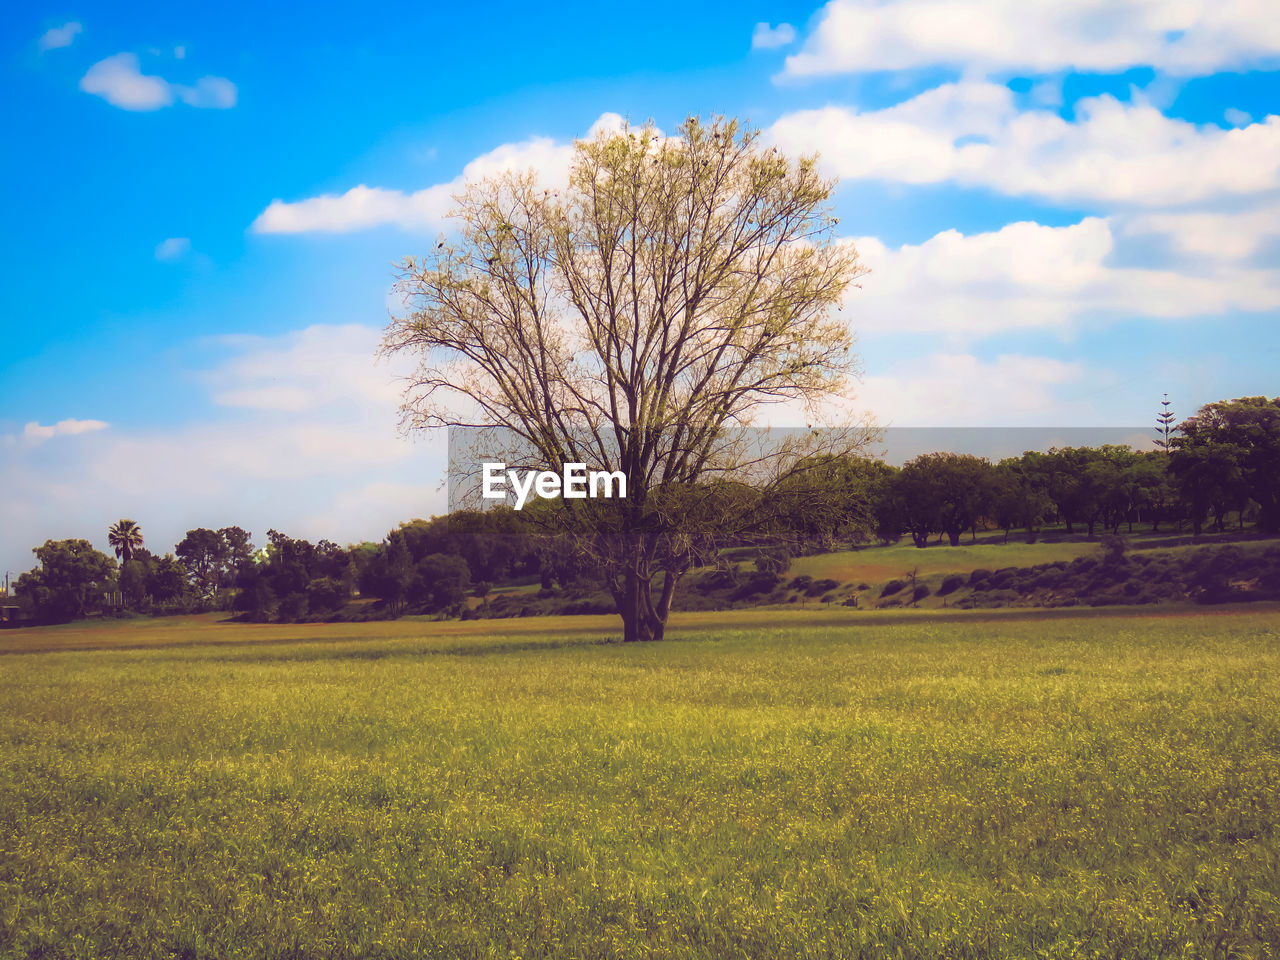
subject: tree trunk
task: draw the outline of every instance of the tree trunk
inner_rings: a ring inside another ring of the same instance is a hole
[[[623,642],[655,641],[663,639],[679,575],[670,571],[665,571],[662,587],[656,605],[653,599],[653,577],[642,574],[636,566],[629,566],[625,571],[621,586],[610,585],[624,628]]]
[[[950,546],[954,547],[959,545],[962,531],[958,529],[947,530],[947,534]]]

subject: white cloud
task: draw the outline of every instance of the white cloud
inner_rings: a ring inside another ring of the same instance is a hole
[[[1091,217],[1062,228],[1030,222],[1012,223],[995,232],[966,235],[954,230],[943,231],[921,244],[890,248],[874,237],[855,241],[862,259],[873,270],[846,299],[845,309],[855,329],[871,332],[929,332],[959,342],[1015,330],[1040,329],[1065,330],[1091,317],[1148,317],[1174,319],[1219,314],[1233,310],[1260,311],[1280,308],[1280,279],[1273,270],[1244,266],[1227,258],[1168,269],[1112,266],[1118,238],[1158,235],[1171,241],[1191,235],[1181,219],[1145,218],[1132,222]]]
[[[235,106],[237,95],[236,86],[225,78],[209,76],[200,78],[193,87],[172,83],[161,76],[142,74],[139,58],[133,53],[124,52],[111,56],[91,66],[79,83],[81,90],[100,97],[114,106],[133,111],[151,111],[172,105],[176,99],[196,108],[226,109]]]
[[[374,361],[381,334],[376,328],[354,324],[341,326],[317,325],[277,337],[236,336],[223,342],[238,349],[238,355],[204,376],[216,404],[264,412],[313,413],[337,404],[365,411],[392,411],[391,425],[400,394],[398,375],[404,371]]]
[[[1003,85],[978,81],[945,84],[884,110],[861,112],[849,107],[833,106],[783,115],[768,131],[771,141],[788,152],[820,152],[825,170],[839,177],[881,179],[916,184],[950,181],[1012,195],[1038,196],[1060,201],[1088,201],[1138,205],[1180,205],[1280,188],[1280,115],[1237,129],[1201,126],[1165,116],[1153,106],[1139,101],[1127,103],[1105,96],[1080,100],[1073,123],[1048,110],[1018,110],[1012,92]]]
[[[154,110],[170,105],[173,101],[173,94],[169,83],[161,77],[141,74],[138,57],[131,53],[120,53],[93,64],[80,81],[81,90],[100,97],[115,106],[125,109],[139,111]]]
[[[442,228],[449,209],[453,206],[452,196],[466,184],[510,170],[535,169],[544,185],[555,186],[565,183],[574,145],[545,137],[535,137],[521,142],[504,144],[470,161],[456,179],[409,193],[391,189],[358,185],[339,195],[324,195],[295,202],[274,200],[255,220],[251,228],[258,233],[347,232],[387,225],[396,226],[406,230],[429,230]],[[589,136],[603,130],[618,130],[624,122],[618,114],[605,113],[592,125]]]
[[[228,109],[235,106],[238,92],[235,84],[225,78],[213,76],[206,76],[198,79],[194,86],[172,85],[176,94],[183,102],[192,107],[210,109]]]
[[[800,51],[786,59],[785,77],[943,66],[962,68],[971,73],[1024,71],[1043,74],[1068,70],[1115,72],[1134,66],[1150,66],[1175,74],[1196,75],[1245,66],[1274,64],[1280,56],[1280,21],[1270,0],[1111,0],[1105,3],[1074,0],[908,0],[832,0],[823,9],[817,26]]]
[[[69,46],[74,42],[75,37],[83,31],[82,23],[73,21],[47,31],[41,36],[38,42],[38,47],[41,52]]]
[[[105,421],[90,419],[65,419],[50,425],[43,425],[35,421],[27,423],[23,430],[23,439],[30,443],[40,443],[57,436],[69,436],[92,432],[106,429],[109,425]]]
[[[775,27],[766,22],[758,22],[755,27],[752,36],[752,49],[767,49],[785,46],[793,42],[796,37],[796,31],[792,25],[784,22]]]
[[[1156,236],[1164,238],[1171,248],[1185,254],[1222,260],[1244,261],[1258,253],[1266,242],[1280,238],[1280,201],[1272,200],[1259,203],[1246,210],[1231,212],[1188,212],[1154,213],[1128,217],[1121,222],[1121,229],[1127,236]]]
[[[156,259],[163,262],[169,262],[179,259],[190,251],[191,247],[190,240],[184,237],[174,237],[166,239],[157,245],[155,252]]]
[[[1005,354],[986,362],[969,353],[938,353],[920,357],[865,378],[857,394],[857,406],[871,412],[885,426],[998,426],[1061,423],[1090,415],[1088,409],[1064,407],[1059,398],[1059,388],[1083,381],[1087,372],[1081,364],[1048,357]]]

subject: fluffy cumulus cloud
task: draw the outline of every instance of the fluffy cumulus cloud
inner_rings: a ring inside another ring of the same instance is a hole
[[[140,521],[152,549],[167,551],[190,527],[238,524],[254,532],[261,544],[269,527],[313,539],[325,537],[342,542],[378,539],[400,521],[445,510],[443,437],[406,438],[397,431],[398,368],[373,361],[380,331],[370,326],[314,326],[278,337],[244,336],[204,344],[204,352],[225,351],[226,359],[195,377],[221,412],[174,427],[141,429],[82,420],[28,425],[20,434],[4,438],[5,455],[0,458],[0,520],[6,531],[2,562],[13,570],[30,564],[29,548],[49,537],[85,537],[105,548],[106,525],[124,515]],[[50,438],[83,433],[55,443]]]
[[[1125,235],[1138,238],[1155,237],[1162,239],[1170,249],[1192,256],[1208,258],[1215,261],[1251,261],[1270,244],[1280,240],[1280,201],[1273,199],[1251,204],[1244,209],[1227,212],[1209,211],[1156,212],[1124,218],[1119,227]]]
[[[572,142],[562,142],[546,137],[535,137],[521,142],[504,144],[473,159],[454,180],[412,192],[362,185],[355,186],[341,194],[323,195],[293,202],[273,200],[254,222],[251,229],[260,233],[349,232],[381,226],[394,226],[409,230],[439,230],[453,204],[452,196],[466,184],[510,170],[534,170],[543,184],[554,186],[565,183],[573,148]],[[621,128],[624,122],[618,114],[605,113],[595,121],[587,135]]]
[[[55,28],[51,28],[42,35],[38,42],[38,47],[41,52],[70,46],[74,41],[76,36],[83,31],[82,23],[72,21]]]
[[[775,27],[766,22],[756,23],[752,36],[752,49],[767,49],[781,47],[791,44],[796,39],[796,31],[790,23],[780,23]]]
[[[193,86],[174,83],[158,75],[144,74],[137,54],[123,52],[104,59],[91,66],[80,81],[80,89],[103,99],[114,106],[131,111],[153,111],[181,102],[196,108],[226,109],[235,106],[237,99],[237,88],[232,82],[222,77],[210,76],[200,77]]]
[[[974,71],[1048,73],[1065,70],[1114,72],[1139,64],[1178,74],[1199,74],[1251,65],[1273,65],[1280,60],[1280,21],[1270,0],[1113,0],[1105,3],[1053,0],[1028,3],[1023,0],[832,0],[823,8],[816,27],[798,52],[786,59],[784,75],[791,77],[885,70],[901,70],[940,65]]]
[[[400,396],[399,376],[405,371],[374,360],[380,334],[376,329],[364,325],[317,325],[277,337],[239,336],[222,338],[221,343],[236,351],[229,360],[202,376],[216,404],[268,413],[328,413],[335,405],[352,411],[378,414],[395,410]]]
[[[1190,318],[1235,311],[1262,311],[1280,308],[1280,280],[1275,271],[1224,257],[1162,268],[1114,265],[1117,245],[1133,237],[1157,237],[1176,247],[1189,235],[1183,220],[1144,217],[1135,221],[1091,217],[1066,227],[1051,227],[1032,222],[1012,223],[997,231],[967,235],[953,229],[942,232],[920,244],[889,247],[874,237],[855,241],[861,257],[872,271],[846,299],[846,311],[857,329],[879,332],[930,332],[960,342],[1021,329],[1067,329],[1086,319],[1127,317]]]
[[[768,131],[770,139],[788,152],[819,152],[828,171],[840,177],[881,179],[916,184],[950,181],[1013,195],[1042,197],[1057,201],[1090,201],[1130,205],[1182,205],[1280,188],[1280,115],[1236,129],[1197,125],[1165,116],[1155,106],[1139,101],[1127,103],[1106,95],[1077,102],[1075,121],[1067,121],[1051,110],[1018,110],[1013,93],[1004,85],[980,81],[944,84],[889,108],[864,112],[842,105],[785,114]]]
[[[986,361],[968,352],[929,354],[866,376],[857,395],[858,404],[876,415],[881,424],[893,427],[918,426],[997,426],[1054,424],[1085,421],[1092,413],[1084,404],[1063,405],[1059,395],[1060,388],[1083,382],[1087,375],[1083,365],[1050,357],[1004,354]]]

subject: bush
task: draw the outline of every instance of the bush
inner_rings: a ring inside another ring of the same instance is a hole
[[[979,568],[972,571],[969,577],[968,582],[970,586],[974,586],[989,579],[992,575],[992,571],[983,568]]]
[[[839,583],[832,579],[824,579],[812,582],[806,590],[807,596],[817,596],[834,589],[838,588]]]
[[[899,592],[906,586],[904,581],[894,579],[885,584],[880,594],[881,598],[887,597]]]
[[[923,584],[918,584],[914,589],[912,593],[912,601],[917,602],[931,594],[931,590],[927,585]]]
[[[349,597],[349,592],[345,584],[333,578],[323,577],[311,582],[308,586],[306,592],[307,609],[313,614],[321,615],[334,613],[345,605]]]
[[[278,619],[283,622],[299,622],[306,616],[308,608],[308,599],[306,594],[301,592],[293,592],[280,599],[277,611]]]
[[[730,600],[742,600],[762,594],[771,592],[780,582],[780,577],[775,573],[756,571],[747,580],[730,594]]]
[[[952,575],[945,578],[939,588],[938,593],[941,597],[948,595],[965,585],[966,580],[963,575]]]
[[[1123,562],[1129,545],[1126,537],[1122,535],[1113,533],[1106,533],[1099,539],[1104,562],[1111,564],[1119,564]]]

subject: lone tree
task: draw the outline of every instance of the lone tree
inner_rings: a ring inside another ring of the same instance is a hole
[[[132,559],[137,550],[143,546],[144,540],[140,527],[137,522],[129,519],[121,519],[109,527],[108,534],[108,542],[120,560],[121,567]]]
[[[1168,394],[1164,393],[1164,398],[1161,402],[1162,410],[1157,416],[1157,420],[1155,445],[1166,453],[1170,453],[1172,449],[1171,443],[1172,435],[1177,429],[1175,424],[1176,416],[1170,408],[1172,403],[1168,399]]]
[[[647,124],[577,142],[565,188],[549,189],[531,172],[506,174],[469,186],[455,198],[456,239],[442,240],[429,257],[403,259],[398,290],[408,310],[386,328],[383,352],[412,354],[420,361],[401,407],[406,428],[484,426],[511,431],[550,471],[572,461],[626,473],[625,500],[566,501],[544,514],[602,573],[623,620],[625,641],[661,639],[677,581],[692,565],[712,558],[700,533],[727,529],[761,499],[733,478],[770,465],[777,480],[784,448],[746,450],[743,431],[764,404],[793,401],[815,414],[819,401],[840,393],[855,370],[851,330],[831,312],[863,270],[853,246],[836,238],[828,201],[834,184],[820,177],[813,156],[794,160],[760,144],[758,133],[733,120],[689,118],[671,138]],[[859,427],[835,440],[824,434],[826,453],[847,452],[870,440],[872,431]],[[789,464],[821,462],[791,447]]]

